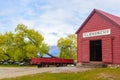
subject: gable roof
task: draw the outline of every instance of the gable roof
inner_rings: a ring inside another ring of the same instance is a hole
[[[81,30],[86,23],[87,23],[94,13],[100,14],[102,17],[106,18],[110,21],[111,21],[119,26],[120,26],[120,17],[113,15],[103,11],[96,9],[94,9],[87,18],[84,22],[76,32],[76,34]]]

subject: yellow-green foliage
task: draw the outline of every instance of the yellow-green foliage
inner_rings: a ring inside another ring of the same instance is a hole
[[[68,35],[68,36],[64,38],[60,38],[58,41],[57,45],[60,51],[59,56],[59,57],[64,58],[69,58],[76,59],[76,52],[77,42],[76,38],[77,38],[75,34],[71,34],[73,35]]]
[[[39,32],[32,29],[28,29],[27,26],[26,26],[22,24],[18,24],[15,30],[15,32],[7,32],[4,34],[0,34],[0,61],[3,60],[21,61],[27,59],[31,59],[32,57],[36,57],[39,52],[42,57],[46,52],[47,54],[49,50],[49,46],[48,45],[44,43],[44,38]]]

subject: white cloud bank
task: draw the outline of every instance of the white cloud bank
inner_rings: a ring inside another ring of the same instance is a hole
[[[74,34],[81,24],[86,18],[94,8],[100,9],[111,13],[116,15],[120,15],[120,8],[119,10],[120,1],[118,0],[13,0],[13,2],[12,2],[9,0],[2,0],[4,1],[0,1],[0,31],[2,32],[11,31],[15,28],[17,24],[22,23],[26,25],[30,28],[32,28],[40,32],[44,36],[45,40],[45,42],[49,44],[50,45],[56,45],[58,39],[65,36],[69,34]]]

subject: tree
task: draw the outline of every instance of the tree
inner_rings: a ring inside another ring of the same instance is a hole
[[[25,59],[26,58],[26,54],[24,53],[26,53],[24,49],[25,44],[26,46],[24,39],[24,33],[22,32],[18,32],[14,34],[14,38],[13,41],[14,45],[13,49],[15,49],[12,54],[14,54],[13,58],[18,61],[21,61]]]
[[[24,48],[26,58],[31,59],[29,58],[36,57],[37,57],[38,52],[41,56],[44,56],[44,54],[48,53],[49,49],[50,49],[48,45],[44,43],[44,39],[42,35],[36,31],[32,29],[28,29],[27,26],[23,25],[24,24],[19,24],[15,30],[17,33],[21,33],[24,37],[24,45],[25,43]]]
[[[27,26],[26,26],[22,24],[18,24],[16,28],[15,27],[15,32],[11,33],[13,32],[7,32],[4,34],[0,34],[0,60],[4,60],[7,61],[5,60],[9,61],[7,60],[18,61],[27,61],[33,57],[37,57],[37,55],[39,52],[40,56],[44,56],[44,54],[48,53],[49,49],[50,49],[48,45],[44,43],[44,39],[42,35],[38,32],[32,29],[28,29]]]
[[[60,38],[58,41],[57,45],[60,51],[59,56],[59,57],[64,58],[69,58],[76,59],[76,46],[77,48],[76,44],[77,46],[76,35],[72,34],[73,35],[68,35],[68,36],[64,38]]]

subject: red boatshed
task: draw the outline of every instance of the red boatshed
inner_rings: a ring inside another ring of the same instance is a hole
[[[80,63],[84,63],[88,62],[86,63],[97,61],[107,64],[120,64],[120,17],[116,16],[100,10],[94,9],[85,21],[76,32],[77,36],[77,62]]]

